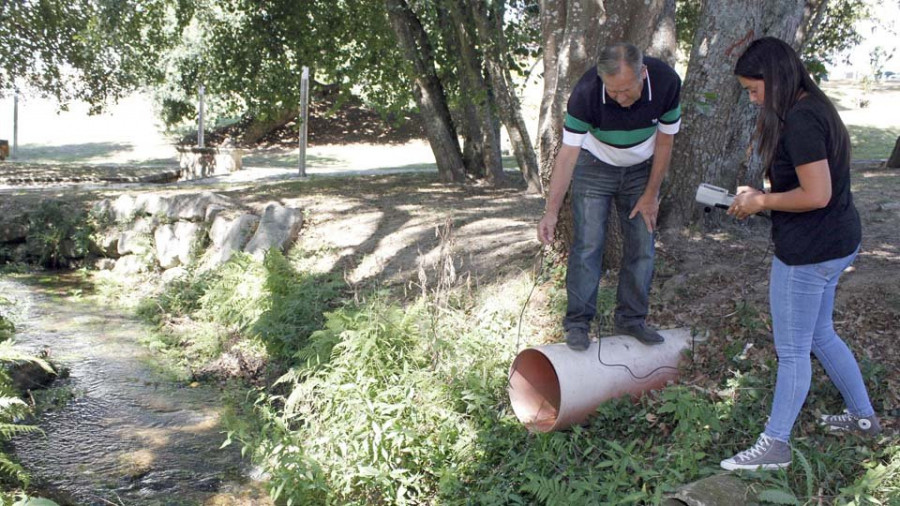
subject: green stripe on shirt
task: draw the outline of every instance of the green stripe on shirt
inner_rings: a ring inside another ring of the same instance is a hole
[[[591,134],[603,143],[613,146],[629,146],[639,144],[645,141],[654,135],[657,130],[657,126],[651,126],[646,128],[634,130],[627,130],[605,131],[597,129],[592,130]]]
[[[567,113],[565,121],[565,127],[571,131],[589,133],[598,140],[606,144],[617,147],[626,146],[630,146],[642,143],[651,137],[657,130],[657,126],[652,126],[634,130],[609,130],[605,131],[598,128],[592,128],[590,124],[574,117]]]
[[[675,108],[669,111],[662,115],[659,121],[666,124],[671,124],[675,122],[680,118],[681,114],[681,109],[680,104]]]

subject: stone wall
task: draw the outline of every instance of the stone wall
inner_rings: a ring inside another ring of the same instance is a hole
[[[212,269],[226,262],[236,252],[241,251],[261,259],[267,250],[274,247],[284,251],[296,238],[302,225],[302,211],[272,201],[259,213],[245,207],[224,196],[209,191],[192,194],[162,194],[148,193],[126,194],[94,203],[90,217],[102,226],[91,236],[88,259],[99,269],[111,269],[118,273],[160,272],[165,279],[177,277],[192,265],[202,270]],[[26,241],[34,221],[25,216],[18,216],[7,222],[0,216],[0,247],[23,249],[25,257],[34,257]]]

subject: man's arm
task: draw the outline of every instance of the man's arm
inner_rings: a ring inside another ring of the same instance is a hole
[[[649,232],[653,232],[656,228],[656,224],[659,207],[659,194],[661,185],[670,164],[675,136],[657,131],[653,160],[650,175],[644,192],[629,215],[629,219],[633,219],[640,212]]]
[[[558,217],[558,213],[569,187],[576,162],[580,153],[581,147],[563,144],[556,156],[551,174],[550,186],[544,215],[538,225],[538,238],[541,243],[548,244],[552,242]]]

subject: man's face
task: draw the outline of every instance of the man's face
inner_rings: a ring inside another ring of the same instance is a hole
[[[601,75],[601,78],[606,88],[606,93],[622,107],[628,107],[635,103],[640,97],[643,89],[643,81],[646,71],[646,67],[642,66],[640,71],[636,74],[631,67],[623,64],[618,74],[614,75]]]

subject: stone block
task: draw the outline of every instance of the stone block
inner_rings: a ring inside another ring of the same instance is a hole
[[[244,251],[258,259],[262,259],[268,249],[278,247],[283,251],[296,238],[302,224],[302,212],[298,209],[285,207],[275,203],[270,203],[265,209],[255,233],[244,249]]]

